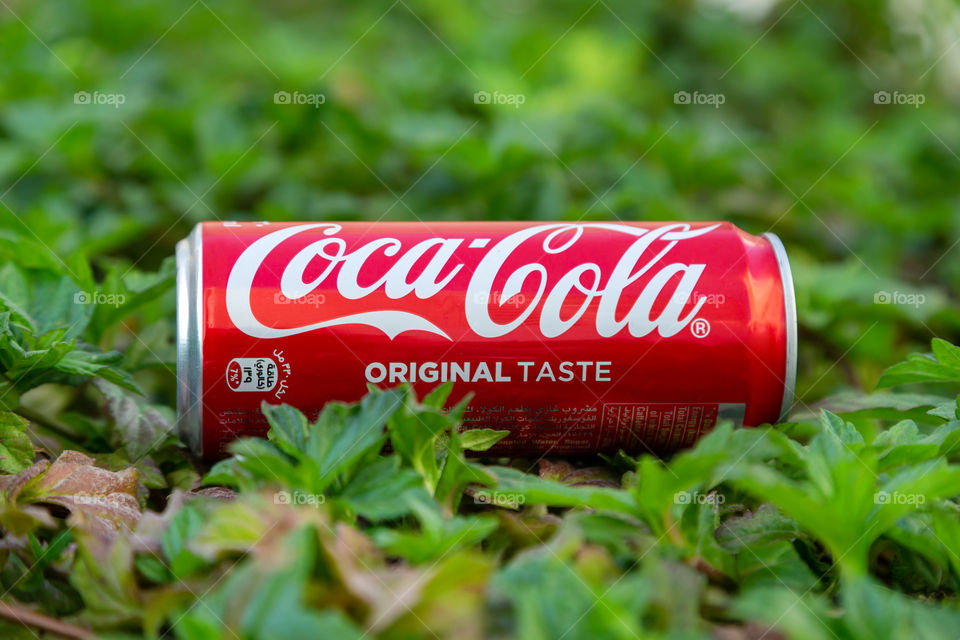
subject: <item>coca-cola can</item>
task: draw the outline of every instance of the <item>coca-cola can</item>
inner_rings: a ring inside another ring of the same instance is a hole
[[[177,245],[179,427],[183,439],[203,457],[218,458],[233,438],[267,434],[261,403],[288,403],[314,416],[328,401],[357,401],[373,386],[390,387],[409,382],[420,396],[443,382],[453,381],[450,405],[473,393],[461,427],[510,431],[489,453],[514,456],[577,455],[623,450],[666,452],[689,445],[724,418],[738,425],[756,425],[784,418],[793,402],[797,347],[797,325],[792,279],[784,247],[774,234],[751,235],[726,222],[376,222],[244,223],[207,221]]]

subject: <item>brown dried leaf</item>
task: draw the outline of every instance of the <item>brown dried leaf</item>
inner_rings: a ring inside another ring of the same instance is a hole
[[[593,486],[615,488],[620,488],[620,483],[618,479],[609,469],[603,467],[595,466],[593,467],[587,467],[575,470],[564,477],[563,482],[573,486]]]
[[[343,524],[338,524],[335,533],[329,529],[320,532],[327,557],[347,592],[367,608],[366,625],[368,632],[377,633],[385,629],[415,606],[421,600],[423,588],[433,573],[433,569],[425,571],[400,565],[386,566],[382,555],[369,538],[362,533]]]
[[[426,637],[455,638],[459,640],[478,640],[491,636],[488,629],[489,611],[485,606],[490,575],[494,571],[495,560],[478,553],[467,552],[452,554],[445,557],[435,566],[435,572],[423,587],[421,601],[390,628],[389,633],[399,637]]]
[[[138,472],[131,468],[116,472],[96,467],[92,458],[76,451],[65,451],[44,471],[37,472],[34,465],[21,474],[33,474],[24,482],[14,480],[11,484],[16,492],[16,500],[21,503],[39,503],[60,505],[70,512],[69,523],[89,530],[105,540],[112,540],[121,528],[133,529],[141,515],[138,497]]]
[[[221,487],[207,487],[201,489],[190,491],[185,494],[186,499],[205,498],[209,498],[224,501],[231,501],[237,499],[238,493],[232,489]]]
[[[570,473],[574,471],[574,467],[568,462],[560,460],[556,460],[540,459],[538,465],[538,474],[540,478],[549,480],[560,481]]]
[[[539,477],[573,486],[596,486],[616,488],[620,488],[620,483],[618,479],[608,468],[598,466],[578,468],[565,461],[554,461],[543,459],[539,461]]]
[[[18,473],[13,475],[0,475],[0,490],[7,501],[15,501],[23,487],[33,478],[47,470],[49,466],[49,461],[45,460],[40,460],[29,467]]]
[[[193,553],[212,562],[226,554],[249,553],[266,562],[281,564],[289,550],[281,543],[291,532],[304,526],[312,525],[322,528],[328,527],[325,510],[312,508],[295,508],[277,501],[274,494],[264,492],[259,494],[246,494],[239,499],[220,502],[207,516],[204,526],[188,541],[188,546]]]

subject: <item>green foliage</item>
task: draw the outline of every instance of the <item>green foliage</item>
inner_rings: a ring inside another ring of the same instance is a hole
[[[452,386],[448,384],[438,388],[419,402],[407,386],[383,391],[372,386],[367,396],[354,406],[330,402],[312,423],[299,411],[287,405],[263,405],[263,411],[270,424],[267,441],[254,438],[238,440],[230,446],[235,457],[216,464],[205,480],[210,484],[226,484],[246,490],[274,484],[294,491],[284,495],[284,499],[320,501],[330,498],[336,507],[371,520],[391,519],[416,511],[422,520],[428,516],[422,504],[434,496],[449,512],[455,509],[468,482],[491,483],[492,479],[481,467],[466,460],[459,423],[467,401],[448,411],[443,408]],[[479,437],[470,440],[484,449],[504,434],[486,431]],[[388,441],[394,453],[385,457],[378,455]]]
[[[4,473],[18,473],[28,466],[33,460],[34,456],[33,446],[26,432],[28,421],[13,412],[3,410],[0,414],[0,470]]]
[[[14,3],[0,20],[0,379],[0,586],[4,602],[104,638],[607,638],[953,638],[960,621],[960,348],[957,182],[956,5],[949,2],[831,2],[527,3],[353,2],[343,6],[210,1],[198,3]],[[200,220],[732,220],[751,234],[772,231],[785,240],[795,277],[800,330],[798,402],[790,422],[761,430],[720,426],[691,449],[666,458],[620,454],[598,461],[480,459],[504,432],[461,430],[462,405],[445,409],[449,386],[418,399],[410,389],[374,390],[359,404],[331,404],[314,417],[287,406],[263,406],[271,426],[269,440],[240,439],[212,469],[192,459],[173,434],[176,346],[173,247]],[[323,104],[278,104],[277,91],[324,94]],[[721,105],[678,104],[674,95],[681,92],[723,95]],[[46,633],[4,619],[0,638],[33,638]],[[523,96],[522,104],[478,104],[477,91]],[[75,92],[123,96],[123,104],[82,104]],[[874,93],[923,96],[922,104],[884,104]]]
[[[349,637],[373,633],[386,638],[459,630],[474,635],[505,632],[521,637],[632,637],[649,634],[694,638],[726,625],[761,625],[795,637],[939,637],[960,620],[953,602],[960,583],[960,508],[958,504],[960,421],[941,418],[929,428],[904,419],[867,437],[853,422],[824,410],[804,445],[777,428],[741,429],[721,425],[689,449],[665,461],[648,455],[616,458],[628,471],[616,482],[604,470],[543,461],[539,474],[467,460],[464,441],[483,448],[498,434],[460,432],[463,405],[444,410],[450,387],[442,386],[419,401],[408,387],[371,390],[358,404],[330,404],[313,420],[287,405],[262,407],[271,427],[268,440],[246,439],[232,444],[232,456],[214,466],[205,483],[234,486],[240,494],[173,493],[163,513],[139,510],[136,471],[111,472],[94,466],[91,458],[74,452],[4,477],[0,526],[27,541],[10,547],[0,579],[17,597],[58,615],[67,612],[94,628],[141,632],[153,638],[167,630],[182,638],[216,638],[231,632],[258,638],[323,633]],[[66,506],[70,516],[63,524],[43,504]],[[929,406],[929,395],[906,396]]]
[[[931,346],[933,351],[931,355],[921,354],[912,354],[907,361],[893,366],[886,370],[878,384],[879,387],[924,382],[955,382],[960,381],[960,349],[946,341],[938,338],[933,338]]]

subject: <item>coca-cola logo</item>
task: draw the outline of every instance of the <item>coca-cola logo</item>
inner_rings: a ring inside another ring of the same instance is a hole
[[[463,271],[465,264],[456,258],[459,250],[487,249],[469,275],[463,306],[464,319],[475,334],[488,339],[506,335],[533,319],[544,338],[561,336],[580,321],[591,308],[597,334],[606,338],[625,330],[637,338],[655,332],[670,338],[691,323],[707,299],[702,297],[688,308],[688,302],[706,266],[667,261],[676,244],[711,232],[719,224],[695,229],[683,222],[648,228],[613,223],[545,224],[522,228],[489,246],[489,238],[427,238],[407,246],[395,237],[376,237],[351,247],[339,234],[343,226],[333,223],[313,223],[281,228],[255,240],[241,254],[230,272],[226,290],[226,308],[236,328],[255,338],[278,338],[340,325],[363,325],[379,329],[391,339],[407,331],[423,331],[452,339],[442,328],[420,313],[395,308],[367,309],[290,327],[267,326],[257,319],[250,300],[255,278],[268,258],[293,236],[314,229],[321,237],[298,250],[281,269],[279,287],[283,297],[294,302],[322,288],[346,301],[360,301],[373,295],[395,301],[411,297],[426,301],[441,292]],[[629,242],[606,273],[596,261],[564,262],[560,272],[551,274],[540,260],[572,250],[588,231],[627,236]],[[512,305],[516,312],[510,320],[491,313],[490,300]],[[619,303],[628,287],[636,294],[626,312]],[[571,311],[571,299],[580,301]]]

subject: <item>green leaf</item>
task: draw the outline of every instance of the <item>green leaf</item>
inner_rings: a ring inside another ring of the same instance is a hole
[[[945,431],[936,437],[926,438],[921,435],[917,426],[912,420],[905,420],[896,424],[889,429],[880,433],[874,440],[871,447],[878,448],[881,452],[878,462],[878,471],[883,472],[904,465],[923,461],[934,457],[940,454],[941,444],[937,441],[946,435]]]
[[[288,453],[304,452],[306,447],[308,428],[307,420],[303,413],[293,407],[284,404],[274,405],[263,403],[261,409],[271,428],[268,432],[268,438],[286,449]]]
[[[834,441],[845,447],[857,448],[865,443],[863,437],[856,429],[853,424],[826,410],[821,410],[820,422],[825,432],[829,437],[821,438],[819,442],[831,444],[829,455],[833,455],[832,452],[837,450],[832,447]],[[827,448],[823,449],[826,453]]]
[[[239,460],[235,457],[232,457],[216,462],[202,478],[202,484],[206,486],[217,485],[222,485],[230,487],[239,487],[245,483],[255,486],[255,479],[245,470],[241,468]]]
[[[839,637],[844,637],[841,624],[831,613],[831,604],[813,592],[805,591],[796,592],[783,585],[774,585],[762,584],[745,591],[736,598],[732,612],[739,617],[765,625],[771,625],[775,629],[788,637],[815,640],[834,640]]]
[[[64,329],[64,339],[70,339],[81,335],[86,327],[92,314],[92,305],[87,302],[89,292],[84,292],[72,277],[60,272],[62,267],[55,272],[44,270],[23,268],[12,263],[0,267],[0,310],[12,311],[23,321],[27,322],[30,330],[40,335],[58,329]]]
[[[400,469],[400,456],[392,455],[380,459],[360,469],[347,485],[337,498],[352,511],[372,521],[379,521],[398,517],[410,513],[412,503],[429,497],[418,474],[410,469]]]
[[[540,479],[536,476],[508,467],[488,467],[487,471],[491,473],[495,480],[494,490],[505,496],[503,501],[507,503],[516,503],[518,497],[528,504],[540,504],[557,507],[583,506],[598,509],[606,509],[631,514],[636,513],[636,505],[630,495],[623,491],[604,487],[582,486],[573,486],[553,481]],[[514,497],[512,502],[506,497]]]
[[[486,451],[500,440],[507,436],[510,432],[506,430],[480,429],[468,429],[460,432],[461,445],[464,450],[475,451]]]
[[[942,426],[936,433],[943,436],[940,442],[940,455],[952,459],[956,457],[960,452],[960,421],[955,420]]]
[[[119,537],[110,545],[90,534],[81,533],[77,537],[78,547],[77,558],[70,576],[71,583],[83,597],[86,607],[83,614],[85,618],[100,625],[111,626],[121,625],[140,620],[143,612],[134,572],[133,555],[129,540],[124,536]]]
[[[0,375],[0,410],[7,411],[15,411],[19,405],[20,396],[19,392],[11,381]]]
[[[200,638],[229,636],[233,632],[244,637],[272,640],[288,640],[292,638],[325,638],[359,640],[364,635],[339,609],[320,609],[312,607],[310,574],[316,562],[317,552],[316,536],[310,527],[297,527],[285,534],[278,531],[270,542],[272,557],[271,562],[244,562],[204,592],[180,615],[173,618],[183,624]],[[214,511],[214,518],[221,512],[243,513],[230,506]],[[251,539],[251,546],[266,545],[261,535]]]
[[[910,599],[867,577],[847,583],[842,602],[846,608],[845,623],[853,637],[888,638],[918,637],[925,638],[946,638],[952,635],[960,622],[960,613],[943,607],[937,608]]]
[[[165,558],[170,572],[175,579],[183,580],[206,566],[206,562],[191,551],[188,545],[193,536],[201,529],[204,523],[204,515],[198,507],[188,504],[172,516],[162,538],[162,551]]]
[[[960,418],[960,395],[956,400],[943,401],[927,412],[931,415],[952,421]]]
[[[434,496],[445,509],[447,514],[454,514],[458,508],[465,488],[469,485],[488,486],[494,484],[494,479],[485,467],[471,462],[466,459],[462,446],[462,440],[457,431],[456,425],[451,425],[451,431],[447,440],[445,450],[440,453],[442,459],[440,473],[434,492]],[[463,403],[455,410],[454,419],[459,420],[462,415]]]
[[[130,374],[117,366],[123,358],[119,352],[103,352],[87,345],[78,344],[75,340],[66,341],[67,327],[55,328],[43,334],[34,335],[33,329],[21,323],[10,310],[0,313],[0,371],[5,379],[13,382],[18,391],[24,391],[45,383],[61,383],[76,385],[92,376],[98,376],[134,391],[140,392]]]
[[[912,354],[906,361],[888,368],[876,386],[883,387],[922,382],[960,382],[960,348],[941,339],[935,337],[932,341],[933,355],[921,354]]]
[[[569,532],[566,536],[520,554],[494,575],[490,588],[492,601],[508,600],[513,617],[512,628],[518,638],[558,638],[566,634],[581,638],[637,638],[670,631],[679,637],[693,635],[698,623],[697,607],[705,581],[691,568],[647,555],[641,572],[621,574],[606,555],[580,546],[581,539]],[[580,550],[584,553],[583,562],[577,562],[570,558]],[[684,598],[673,597],[679,593],[686,594]]]
[[[417,403],[412,390],[407,390],[405,400],[400,410],[393,414],[388,422],[391,446],[421,475],[431,495],[436,489],[441,470],[438,455],[441,447],[440,436],[449,432],[456,425],[456,417],[443,413],[440,407]],[[437,405],[447,396],[444,392],[426,399]]]
[[[491,534],[497,527],[497,519],[491,516],[454,516],[446,519],[427,496],[426,500],[414,499],[411,506],[420,524],[420,532],[409,532],[386,528],[377,529],[372,532],[372,538],[377,545],[390,555],[404,558],[417,564],[440,558],[459,549],[477,544]]]
[[[0,414],[0,471],[11,474],[18,473],[32,464],[34,457],[34,448],[26,432],[29,425],[28,421],[13,412],[3,410]]]
[[[927,415],[935,415],[928,408],[942,405],[945,399],[941,396],[927,394],[884,391],[867,394],[856,391],[848,391],[833,395],[817,403],[817,407],[825,409],[849,419],[858,418],[873,418],[898,420],[908,418],[916,420],[924,420]]]
[[[791,540],[799,536],[801,532],[796,522],[783,514],[772,505],[767,503],[762,503],[755,512],[747,516],[732,518],[723,523],[716,531],[716,536],[719,542],[732,551],[737,551],[743,548],[770,545],[785,540]]]
[[[251,480],[257,483],[273,484],[278,483],[297,488],[305,483],[304,474],[298,466],[296,459],[285,453],[274,443],[255,438],[244,438],[231,442],[228,448],[235,458],[219,462],[204,479],[206,484],[215,483],[219,477],[221,482],[235,486],[242,486],[242,477],[240,471],[245,472]]]
[[[403,402],[403,391],[398,389],[371,392],[357,404],[349,406],[334,404],[328,404],[309,428],[309,436],[304,450],[316,468],[312,489],[317,493],[322,493],[343,471],[352,470],[359,461],[372,453],[379,451],[387,437],[384,429]]]
[[[145,273],[122,264],[115,265],[110,268],[92,299],[103,301],[94,304],[87,332],[87,339],[93,343],[98,344],[108,330],[146,305],[154,301],[172,289],[175,283],[176,267],[173,256],[166,259],[157,272]]]
[[[938,338],[932,338],[931,345],[934,357],[938,360],[940,364],[953,368],[960,371],[960,347],[953,345],[945,340]]]

